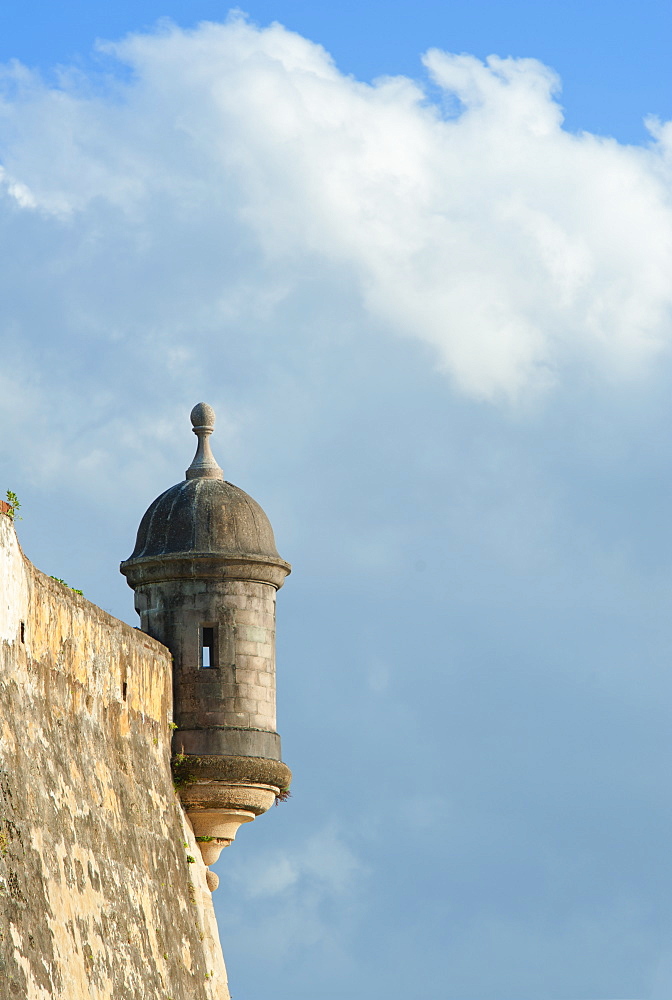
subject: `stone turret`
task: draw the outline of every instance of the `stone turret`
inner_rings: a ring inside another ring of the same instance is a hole
[[[191,419],[199,445],[185,480],[167,490],[151,504],[141,521],[133,554],[119,567],[135,593],[135,607],[140,616],[142,630],[166,645],[173,655],[174,720],[173,767],[180,798],[190,818],[206,864],[212,864],[243,823],[253,820],[287,792],[292,773],[281,760],[280,738],[276,730],[275,596],[292,567],[277,554],[272,528],[262,508],[239,488],[227,482],[210,449],[209,437],[214,430],[215,414],[211,407],[201,402],[192,410]]]

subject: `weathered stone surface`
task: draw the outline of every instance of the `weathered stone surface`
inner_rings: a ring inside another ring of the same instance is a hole
[[[271,785],[281,790],[288,789],[291,781],[291,772],[287,765],[280,761],[270,759],[240,756],[203,755],[183,758],[174,767],[184,785],[205,781],[222,781],[230,783]]]
[[[175,730],[173,738],[175,779],[207,865],[233,840],[239,827],[255,818],[288,792],[289,770],[284,784],[261,781],[250,772],[243,780],[237,772],[242,758],[266,759],[282,770],[280,738],[276,731],[275,684],[275,599],[291,567],[277,553],[270,523],[260,506],[240,489],[225,481],[207,442],[216,420],[212,408],[202,403],[193,408],[191,419],[200,444],[185,481],[169,489],[151,504],[141,522],[133,555],[119,567],[133,590],[143,631],[165,644],[172,653]],[[211,762],[209,776],[190,773],[203,756]],[[212,763],[218,756],[223,764],[218,768]]]
[[[228,1000],[229,995],[205,868],[192,830],[176,798],[170,769],[171,667],[169,652],[157,641],[115,619],[64,586],[39,573],[21,554],[11,520],[0,514],[0,968],[0,998],[34,1000]]]
[[[214,892],[218,888],[219,884],[219,877],[216,873],[209,870],[206,871],[206,881],[207,885],[211,892]]]
[[[264,511],[249,495],[231,483],[209,478],[196,478],[186,480],[168,489],[152,503],[142,519],[131,560],[152,556],[186,552],[213,553],[231,555],[252,554],[280,561],[275,545],[272,528]]]
[[[281,754],[280,740],[276,730],[275,691],[275,586],[253,580],[227,579],[224,572],[228,563],[225,556],[218,556],[221,575],[206,582],[190,578],[164,579],[158,583],[152,578],[161,560],[153,556],[151,582],[139,582],[147,567],[147,560],[134,558],[121,565],[129,580],[134,582],[136,605],[143,630],[168,646],[174,656],[174,713],[179,729],[172,742],[177,752],[183,747],[186,753],[218,753],[280,758]],[[203,625],[211,625],[215,638],[214,665],[203,669],[200,664],[200,638]],[[192,570],[197,574],[203,566],[197,559]],[[246,613],[246,621],[239,621],[242,604]],[[249,639],[250,633],[264,638],[264,642]],[[217,480],[191,480],[196,482],[217,484]],[[196,582],[204,586],[202,590],[194,592]],[[166,576],[169,571],[165,567],[160,571]]]

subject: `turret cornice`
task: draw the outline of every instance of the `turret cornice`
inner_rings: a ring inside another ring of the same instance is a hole
[[[248,554],[238,556],[204,552],[187,552],[131,558],[120,563],[120,570],[132,588],[143,584],[182,580],[216,580],[229,579],[265,583],[279,589],[291,571],[291,565],[280,558],[271,559],[267,556]]]

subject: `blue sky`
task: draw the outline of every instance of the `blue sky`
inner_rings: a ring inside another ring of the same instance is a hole
[[[406,1000],[669,1000],[672,990],[670,831],[671,602],[672,244],[669,13],[663,5],[397,4],[249,4],[247,20],[215,5],[46,5],[0,11],[0,219],[4,251],[0,278],[0,451],[7,484],[23,501],[22,544],[36,565],[133,624],[132,596],[116,567],[131,552],[139,518],[154,496],[181,478],[194,451],[187,413],[202,398],[219,414],[213,449],[227,477],[263,503],[294,572],[279,595],[279,728],[295,781],[292,799],[245,831],[221,857],[216,902],[234,998],[248,1000]]]
[[[543,4],[529,0],[456,2],[410,3],[406,0],[372,0],[365,4],[349,1],[336,4],[263,0],[239,6],[262,26],[276,20],[328,48],[342,71],[366,80],[389,74],[418,75],[420,53],[433,46],[484,57],[493,54],[534,57],[553,67],[562,77],[568,127],[610,134],[624,141],[641,142],[645,137],[641,122],[644,113],[670,117],[669,39],[672,32],[672,11],[667,4],[649,0],[616,3],[599,0],[588,5],[575,0],[561,4]],[[151,29],[159,19],[169,17],[185,28],[204,20],[223,20],[232,7],[222,2],[175,2],[168,4],[147,0],[111,4],[65,0],[57,5],[44,0],[35,0],[29,18],[19,3],[5,3],[0,12],[0,59],[18,58],[49,73],[57,63],[90,63],[92,42],[97,38],[117,39],[130,31]]]

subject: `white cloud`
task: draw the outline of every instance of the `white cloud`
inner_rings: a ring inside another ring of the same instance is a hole
[[[560,417],[523,433],[480,407],[442,403],[443,380],[425,372],[434,363],[471,398],[524,398],[585,368],[593,379],[643,371],[669,344],[672,255],[670,176],[672,126],[652,121],[649,147],[625,147],[611,139],[564,133],[554,75],[534,60],[480,60],[431,51],[424,60],[433,86],[397,77],[366,85],[340,73],[321,48],[277,26],[261,31],[240,20],[184,32],[170,26],[105,47],[99,77],[66,71],[54,87],[15,63],[0,74],[0,215],[4,256],[0,276],[0,451],[25,506],[21,531],[38,565],[81,586],[104,606],[89,578],[112,595],[113,562],[128,554],[143,505],[180,476],[194,454],[187,413],[203,397],[218,409],[215,453],[226,472],[268,507],[283,555],[296,563],[282,620],[298,622],[283,682],[302,695],[287,701],[283,731],[303,734],[310,712],[325,725],[315,738],[341,750],[344,719],[355,762],[343,758],[343,793],[328,791],[357,854],[330,830],[306,836],[305,810],[295,814],[291,848],[247,854],[242,842],[223,854],[223,886],[216,897],[227,947],[249,948],[249,967],[312,951],[305,978],[341,976],[353,936],[376,904],[396,929],[405,963],[413,888],[385,894],[389,842],[416,862],[450,900],[457,892],[443,845],[460,805],[408,791],[409,837],[392,841],[368,789],[357,788],[360,743],[381,755],[410,721],[438,763],[447,750],[423,719],[430,708],[407,682],[417,663],[456,706],[474,674],[489,712],[456,712],[457,746],[472,746],[472,720],[493,719],[503,775],[520,766],[501,721],[501,669],[522,655],[507,630],[516,629],[540,660],[568,633],[571,655],[589,633],[571,671],[589,678],[600,661],[612,687],[646,660],[619,650],[619,621],[643,621],[639,636],[658,636],[642,609],[654,591],[617,547],[636,529],[664,563],[661,469],[668,438],[646,408],[637,425],[632,397],[619,423],[598,398],[593,413],[580,392],[566,396]],[[476,944],[453,949],[467,995],[479,975],[492,982],[515,960],[537,987],[569,967],[579,977],[613,951],[611,939],[578,931],[566,947],[543,949],[521,931],[484,933],[473,896],[459,910]],[[648,921],[616,914],[623,965],[639,961],[630,928]],[[608,865],[597,834],[590,847],[608,871],[632,871],[630,847],[612,847]],[[435,911],[427,910],[417,930],[444,963],[445,946],[431,943]],[[356,799],[373,804],[365,841],[351,814]],[[483,789],[482,756],[464,754],[470,786]],[[350,619],[372,640],[377,660],[353,646]],[[483,963],[478,941],[505,940],[496,961]],[[553,705],[556,688],[532,688],[531,707]],[[577,893],[611,893],[610,883],[577,879]],[[494,884],[518,868],[489,855]],[[542,769],[555,761],[541,739],[531,757]],[[25,483],[44,509],[28,517]],[[603,644],[590,637],[613,608]],[[367,853],[376,870],[364,878],[358,858]],[[662,995],[670,970],[662,963],[655,989]],[[362,972],[374,940],[362,933]],[[479,845],[480,817],[463,835]],[[536,615],[537,606],[556,609],[558,619]],[[256,480],[237,476],[245,459]],[[578,906],[562,894],[559,911]],[[623,726],[617,714],[601,725]]]
[[[226,904],[219,916],[221,922],[232,925],[228,935],[231,948],[248,948],[250,941],[262,942],[268,956],[284,962],[290,954],[315,949],[344,962],[345,954],[343,942],[353,911],[360,904],[363,867],[336,830],[325,828],[296,841],[291,848],[278,848],[244,855],[232,853],[219,868],[225,883]],[[248,919],[241,921],[234,900],[248,900],[242,905]],[[231,934],[237,926],[242,932],[241,941],[231,943]],[[257,912],[256,923],[251,930],[250,912]]]
[[[327,828],[316,832],[289,851],[277,849],[255,859],[253,870],[234,869],[233,879],[241,893],[254,897],[271,897],[295,888],[316,897],[341,895],[352,890],[355,875],[360,871],[359,863],[350,850],[333,829]]]
[[[310,302],[317,325],[345,293],[353,296],[363,337],[370,326],[431,344],[438,363],[466,392],[481,396],[513,395],[556,379],[565,365],[588,362],[621,370],[640,365],[670,339],[672,212],[670,204],[669,128],[654,124],[649,148],[624,147],[613,140],[563,132],[555,75],[537,61],[456,56],[431,49],[423,62],[445,99],[444,113],[427,99],[419,84],[397,76],[366,85],[340,73],[323,49],[276,24],[263,30],[236,19],[187,31],[168,26],[103,47],[104,55],[131,68],[128,81],[86,80],[81,73],[63,73],[59,88],[48,86],[17,63],[5,68],[1,110],[3,179],[13,226],[34,251],[32,280],[40,287],[59,271],[60,285],[50,289],[66,333],[103,340],[158,336],[169,352],[193,328],[216,333],[256,311],[272,327],[278,306],[317,269],[321,276],[320,295]]]

